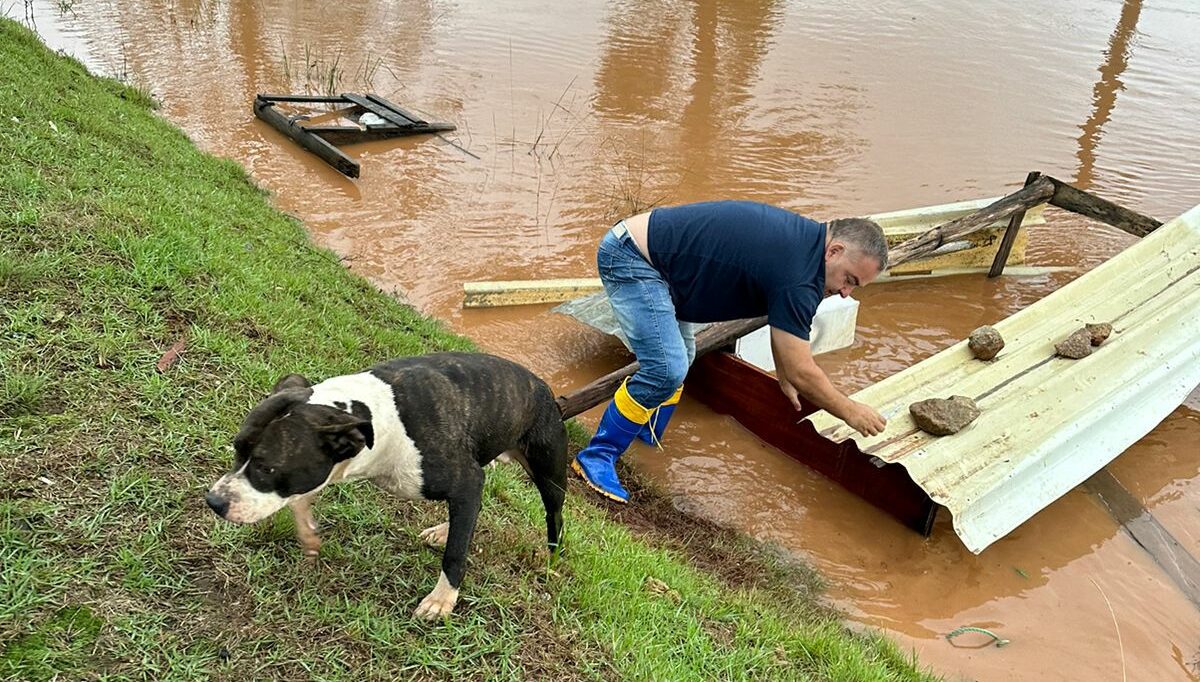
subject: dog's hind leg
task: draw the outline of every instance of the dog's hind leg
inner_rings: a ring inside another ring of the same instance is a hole
[[[442,562],[442,571],[436,586],[421,602],[415,611],[416,616],[427,619],[432,619],[449,614],[455,606],[466,567],[469,546],[480,510],[484,479],[483,468],[469,467],[463,471],[452,496],[448,498],[449,516],[447,539]]]
[[[547,410],[528,434],[523,464],[541,495],[546,514],[547,536],[548,546],[552,554],[560,551],[562,539],[562,509],[566,494],[567,448],[567,435],[556,406],[552,403],[553,411]]]
[[[305,556],[310,560],[314,560],[318,557],[321,541],[317,533],[318,527],[312,513],[311,507],[317,496],[313,494],[298,498],[289,504],[293,515],[296,534]]]

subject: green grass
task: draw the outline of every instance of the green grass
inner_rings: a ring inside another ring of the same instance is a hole
[[[664,521],[636,533],[573,488],[567,505],[567,554],[551,564],[546,556],[537,494],[518,472],[504,466],[490,471],[485,502],[459,607],[451,618],[431,624],[413,620],[410,612],[437,579],[440,556],[420,543],[417,530],[444,520],[441,505],[399,502],[363,485],[330,489],[317,509],[325,541],[319,563],[303,561],[286,513],[249,528],[222,523],[204,508],[203,493],[231,462],[230,442],[243,415],[281,374],[298,371],[317,379],[359,369],[383,358],[473,346],[349,273],[334,255],[311,247],[302,226],[275,210],[236,164],[203,155],[179,131],[153,114],[149,98],[114,81],[91,78],[77,62],[53,54],[17,23],[0,19],[0,249],[0,678],[7,679],[545,679],[761,679],[924,680],[914,661],[877,636],[853,634],[819,603],[815,576],[730,533],[672,514],[660,497],[646,503]],[[179,363],[161,374],[154,368],[162,353],[180,338],[188,344]],[[586,436],[572,424],[574,442]]]

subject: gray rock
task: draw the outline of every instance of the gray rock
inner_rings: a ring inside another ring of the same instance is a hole
[[[1112,324],[1107,323],[1089,323],[1084,326],[1090,337],[1090,342],[1092,346],[1098,346],[1104,342],[1111,334],[1113,330]]]
[[[920,429],[933,435],[943,436],[956,433],[976,419],[981,413],[974,401],[968,397],[955,395],[948,399],[935,398],[924,400],[911,404],[909,409],[914,421]]]
[[[1003,338],[995,328],[985,325],[974,330],[970,335],[968,345],[975,357],[981,360],[992,360],[1005,345]]]
[[[1079,359],[1090,355],[1092,351],[1092,334],[1085,328],[1078,330],[1066,339],[1060,342],[1055,345],[1056,354],[1063,357],[1074,359]]]

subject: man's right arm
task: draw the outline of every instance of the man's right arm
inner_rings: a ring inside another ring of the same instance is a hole
[[[809,342],[785,331],[772,327],[770,331],[772,351],[775,359],[776,373],[782,390],[797,410],[801,409],[797,394],[802,395],[817,406],[831,413],[865,436],[880,434],[886,425],[886,420],[872,407],[848,398],[835,387],[813,359]]]

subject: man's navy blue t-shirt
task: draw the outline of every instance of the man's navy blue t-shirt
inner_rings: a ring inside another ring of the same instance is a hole
[[[826,226],[787,210],[760,203],[740,201],[719,201],[653,209],[648,226],[648,250],[652,264],[668,282],[678,319],[689,322],[711,322],[767,316],[769,325],[808,340],[814,313],[824,294],[824,259]]]

